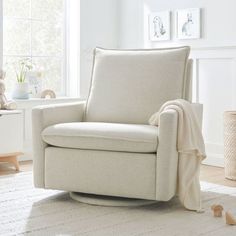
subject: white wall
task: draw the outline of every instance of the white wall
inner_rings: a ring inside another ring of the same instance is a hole
[[[80,77],[81,75],[80,88],[80,93],[82,98],[86,98],[88,94],[90,82],[92,63],[92,55],[93,49],[97,46],[109,48],[117,48],[118,44],[118,34],[119,26],[118,28],[119,20],[119,6],[118,4],[119,0],[97,0],[99,1],[91,0],[81,0],[80,5],[80,33],[81,37],[80,42],[81,68]]]
[[[204,110],[203,131],[205,139],[208,158],[206,163],[214,165],[223,165],[223,111],[236,109],[236,32],[235,28],[236,16],[235,12],[236,6],[236,0],[230,0],[221,1],[211,0],[171,0],[167,1],[163,0],[121,0],[120,13],[120,47],[129,48],[160,47],[174,45],[190,45],[192,48],[191,56],[194,60],[194,101],[200,102],[204,104]],[[171,28],[172,41],[153,43],[148,40],[148,13],[157,11],[170,10],[173,12],[177,9],[192,8],[197,7],[202,8],[202,38],[195,40],[177,40],[174,38],[175,32],[175,15],[172,13],[172,30]]]
[[[121,14],[120,18],[121,22],[120,26],[121,30],[120,47],[149,47],[162,46],[171,43],[169,42],[150,43],[148,39],[148,14],[151,12],[167,10],[172,11],[172,28],[171,30],[172,40],[171,44],[187,44],[196,47],[230,46],[236,45],[236,32],[235,28],[236,16],[235,12],[236,6],[236,0],[230,0],[221,1],[211,0],[168,0],[170,1],[162,0],[120,0]],[[185,40],[179,41],[174,39],[175,27],[175,9],[194,8],[202,8],[202,17],[203,21],[202,26],[202,39],[198,40]]]

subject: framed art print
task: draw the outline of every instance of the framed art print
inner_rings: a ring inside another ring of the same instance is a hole
[[[190,9],[186,9],[178,10],[176,13],[176,23],[177,29],[176,27],[177,34],[177,38],[180,39],[197,39],[201,37],[201,19],[200,8],[194,8]]]
[[[35,98],[40,97],[40,95],[42,91],[42,73],[39,71],[28,71],[26,75],[28,83],[29,83],[29,87],[30,97]]]
[[[149,15],[149,39],[152,41],[159,41],[170,40],[170,11],[164,11],[160,12],[154,12]]]

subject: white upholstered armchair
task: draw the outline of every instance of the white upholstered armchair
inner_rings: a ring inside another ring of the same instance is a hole
[[[189,52],[189,47],[146,50],[109,50],[97,48],[94,52],[94,61],[90,93],[87,101],[73,104],[45,106],[35,108],[32,113],[33,121],[34,173],[35,187],[63,190],[71,192],[75,192],[151,200],[161,200],[166,201],[172,198],[176,192],[178,156],[176,148],[178,114],[173,110],[168,110],[161,113],[159,127],[148,125],[148,120],[153,113],[157,112],[162,104],[169,100],[181,98],[191,101],[191,85],[192,63],[188,58]],[[201,118],[201,106],[194,104],[194,108]]]

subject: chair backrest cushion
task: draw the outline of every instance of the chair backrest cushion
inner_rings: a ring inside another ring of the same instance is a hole
[[[94,51],[94,63],[92,73],[92,78],[89,96],[87,102],[84,121],[121,123],[128,123],[147,124],[150,117],[153,113],[158,111],[162,104],[169,100],[180,98],[185,98],[186,94],[190,94],[186,90],[188,71],[187,66],[190,47],[179,47],[177,48],[151,49],[137,50],[113,50],[97,48]]]

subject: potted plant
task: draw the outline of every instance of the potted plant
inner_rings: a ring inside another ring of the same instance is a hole
[[[33,67],[30,58],[25,58],[27,59],[22,59],[17,62],[14,66],[15,71],[16,75],[17,81],[15,85],[15,88],[13,92],[13,98],[18,99],[28,99],[29,97],[29,85],[27,81],[26,80],[26,73],[32,69]]]

